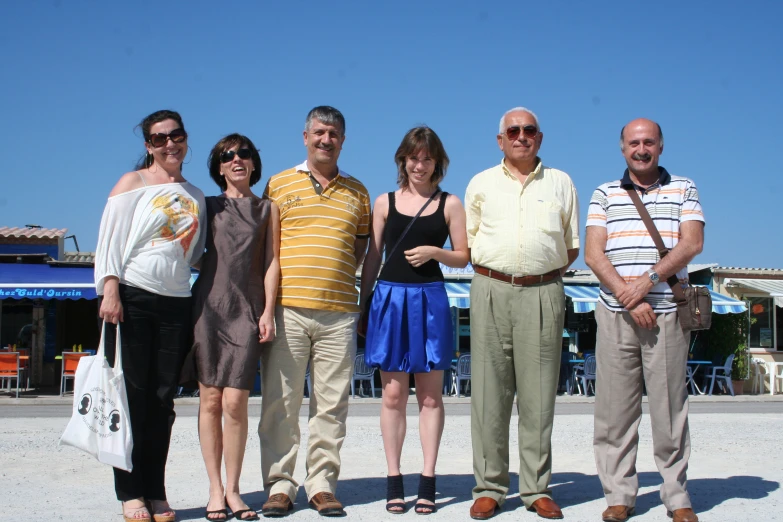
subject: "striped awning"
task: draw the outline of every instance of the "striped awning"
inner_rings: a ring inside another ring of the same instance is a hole
[[[470,308],[470,282],[446,282],[445,285],[449,301],[450,307],[467,309]],[[191,287],[198,277],[198,273],[194,272],[191,274],[190,283]],[[359,290],[358,285],[356,290]]]
[[[449,300],[450,307],[467,309],[470,308],[470,283],[466,282],[462,283],[458,282],[447,282],[445,284],[446,289]]]
[[[599,297],[599,287],[587,285],[565,285],[564,289],[567,296],[572,299],[574,312],[579,313],[586,313],[594,310]],[[747,309],[745,303],[743,302],[710,290],[713,303],[713,312],[718,314],[737,313],[744,313]]]
[[[724,281],[725,285],[730,288],[739,287],[749,290],[749,293],[756,291],[767,294],[775,300],[776,306],[783,307],[783,281],[779,280],[750,279],[736,278],[731,278]]]

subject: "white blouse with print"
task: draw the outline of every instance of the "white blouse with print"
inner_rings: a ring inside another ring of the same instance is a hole
[[[206,210],[203,192],[188,182],[150,185],[121,194],[109,198],[102,217],[95,259],[95,281],[97,294],[104,295],[104,281],[107,276],[117,276],[121,283],[142,289],[156,294],[175,297],[190,297],[190,267],[199,260],[203,252],[206,239]]]

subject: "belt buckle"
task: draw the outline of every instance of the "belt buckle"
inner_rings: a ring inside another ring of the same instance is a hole
[[[540,278],[539,283],[543,283],[544,281],[544,276],[547,274],[542,274],[538,277]]]

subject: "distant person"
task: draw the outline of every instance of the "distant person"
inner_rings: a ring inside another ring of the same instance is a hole
[[[293,476],[300,440],[299,415],[308,363],[313,387],[309,409],[309,435],[304,486],[310,506],[324,516],[344,516],[345,511],[335,495],[341,462],[340,449],[345,438],[349,391],[356,351],[356,328],[359,312],[355,273],[366,253],[370,224],[370,200],[365,185],[338,168],[337,162],[345,139],[345,118],[334,107],[320,106],[311,110],[306,119],[303,136],[307,154],[306,161],[271,178],[264,193],[281,208],[281,281],[275,315],[277,329],[274,341],[262,351],[262,411],[258,431],[261,444],[262,479],[270,497],[261,509],[264,516],[284,516],[292,509],[298,486]]]
[[[207,520],[227,520],[229,508],[236,520],[257,520],[258,516],[240,497],[239,484],[248,430],[248,398],[258,372],[258,365],[263,347],[275,337],[274,310],[280,274],[279,259],[280,222],[278,206],[268,199],[256,196],[251,189],[261,178],[262,165],[258,150],[248,137],[231,133],[213,147],[207,162],[210,175],[223,192],[220,196],[206,197],[207,219],[206,252],[202,258],[199,277],[193,287],[194,343],[191,355],[196,367],[200,401],[198,429],[201,448],[210,482],[210,490],[206,513]],[[221,475],[221,462],[225,457],[226,485],[224,490]]]
[[[420,415],[419,430],[424,458],[415,511],[423,515],[436,511],[435,500],[436,487],[435,468],[445,417],[442,398],[443,371],[450,368],[454,350],[453,329],[448,299],[439,262],[451,267],[464,268],[469,260],[465,227],[465,211],[458,197],[440,190],[439,184],[445,176],[449,160],[443,145],[434,131],[426,127],[416,127],[406,134],[395,154],[398,190],[380,196],[375,200],[370,248],[363,267],[361,282],[361,309],[369,299],[375,282],[379,278],[370,304],[364,361],[369,366],[380,368],[383,391],[381,414],[381,429],[387,462],[387,512],[398,513],[405,511],[403,481],[400,469],[401,454],[406,432],[406,409],[409,392],[410,374],[414,374]],[[379,276],[384,246],[387,256]],[[450,236],[452,249],[442,248]]]
[[[549,486],[552,464],[551,436],[559,374],[565,311],[565,296],[561,277],[579,254],[578,200],[575,187],[566,173],[544,165],[538,154],[543,138],[538,119],[529,109],[519,107],[507,111],[501,119],[497,142],[505,157],[500,164],[476,175],[470,182],[466,192],[467,234],[475,276],[471,282],[470,298],[472,373],[471,417],[474,473],[476,481],[470,514],[473,519],[489,519],[505,501],[510,486],[508,445],[509,427],[515,392],[517,396],[519,451],[519,494],[526,508],[544,518],[563,518],[562,511],[552,498]]]
[[[117,324],[121,322],[122,360],[133,440],[132,473],[114,468],[115,489],[126,520],[149,520],[151,510],[156,522],[174,522],[175,514],[166,500],[165,469],[172,428],[175,418],[173,402],[183,361],[189,349],[192,330],[191,315],[190,266],[198,261],[204,249],[205,235],[202,230],[206,219],[203,193],[182,176],[182,164],[188,151],[187,135],[180,114],[164,109],[147,116],[140,124],[147,152],[134,170],[122,176],[111,192],[102,217],[95,260],[95,280],[97,293],[102,297],[99,314],[106,323]],[[116,335],[113,328],[106,327],[107,360],[113,361]]]
[[[622,522],[634,514],[638,487],[636,468],[638,429],[642,414],[642,393],[646,384],[652,429],[655,461],[663,479],[661,498],[674,522],[697,522],[686,487],[686,475],[690,450],[686,380],[689,334],[681,328],[672,290],[667,280],[673,277],[687,284],[687,265],[703,248],[704,218],[696,186],[690,179],[669,174],[659,163],[664,143],[660,125],[647,119],[636,119],[621,129],[620,147],[627,166],[622,178],[599,186],[593,194],[588,211],[585,261],[601,282],[600,303],[595,312],[597,326],[597,362],[594,447],[598,472],[609,507],[603,512],[603,521]],[[662,260],[627,190],[636,191],[670,252]]]

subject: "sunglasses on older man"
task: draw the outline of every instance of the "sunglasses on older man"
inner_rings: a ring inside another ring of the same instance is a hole
[[[236,155],[241,159],[246,160],[251,158],[251,150],[248,148],[241,148],[236,151],[231,150],[222,152],[220,155],[220,163],[226,163],[231,162]]]
[[[519,126],[511,126],[506,129],[505,133],[509,140],[514,141],[519,139],[521,133],[525,138],[533,139],[538,133],[538,128],[533,125],[526,125],[521,127]]]
[[[154,147],[163,147],[169,139],[174,143],[181,143],[185,141],[188,136],[185,130],[181,128],[179,128],[172,131],[168,134],[158,133],[150,135],[148,142]]]

